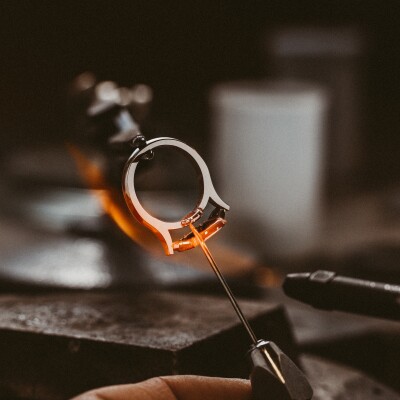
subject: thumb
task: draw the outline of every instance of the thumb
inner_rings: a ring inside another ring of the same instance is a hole
[[[249,381],[240,379],[226,378],[220,378],[196,376],[167,376],[154,378],[135,384],[130,384],[106,387],[90,391],[75,398],[72,400],[250,400],[251,396],[251,390]]]

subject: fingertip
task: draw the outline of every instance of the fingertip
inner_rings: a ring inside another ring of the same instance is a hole
[[[200,376],[184,375],[172,376],[157,377],[138,383],[113,386],[96,389],[82,394],[71,400],[179,400],[250,400],[251,396],[251,387],[248,380],[233,378],[221,378]]]
[[[250,383],[248,380],[236,378],[223,378],[187,375],[185,376],[166,376],[161,378],[170,387],[176,398],[180,399],[197,400],[249,400],[251,397],[251,388]]]

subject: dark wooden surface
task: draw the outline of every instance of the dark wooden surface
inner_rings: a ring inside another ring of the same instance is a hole
[[[121,383],[136,382],[156,375],[189,374],[247,377],[248,373],[245,357],[250,343],[227,299],[200,295],[181,294],[169,292],[147,292],[131,294],[72,293],[35,296],[0,296],[0,398],[59,399],[68,397],[94,387]],[[242,308],[260,337],[273,340],[286,352],[292,356],[296,356],[291,333],[283,309],[275,304],[264,302],[241,301]]]
[[[64,399],[92,388],[106,385],[137,382],[157,375],[184,374],[247,377],[248,373],[245,357],[249,342],[226,298],[168,292],[149,292],[126,294],[76,292],[31,296],[12,295],[0,297],[0,399]],[[301,363],[314,389],[314,400],[399,400],[398,395],[360,372],[317,357],[303,356],[298,360],[285,313],[276,303],[247,301],[239,301],[259,336],[274,341],[288,354]]]

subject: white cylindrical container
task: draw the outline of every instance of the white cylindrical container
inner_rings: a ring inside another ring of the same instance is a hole
[[[242,241],[253,246],[259,252],[282,256],[292,256],[306,251],[312,247],[319,230],[323,176],[323,155],[325,122],[328,105],[327,93],[318,86],[293,82],[242,82],[226,84],[216,87],[211,93],[213,156],[214,173],[217,177],[217,187],[223,199],[232,206],[227,218],[231,222],[229,231]]]

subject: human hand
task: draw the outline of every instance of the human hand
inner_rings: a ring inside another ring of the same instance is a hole
[[[249,381],[241,379],[205,377],[199,376],[182,375],[180,376],[174,376],[158,377],[134,384],[128,384],[98,388],[82,394],[71,400],[250,400],[251,396],[251,389]]]

